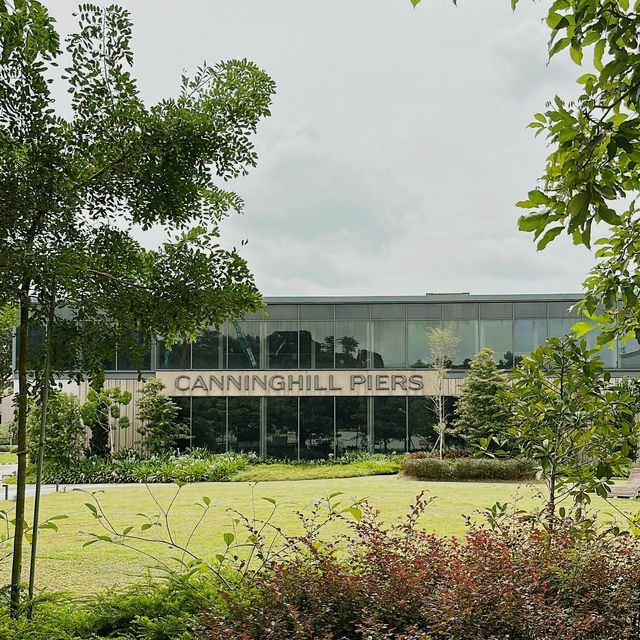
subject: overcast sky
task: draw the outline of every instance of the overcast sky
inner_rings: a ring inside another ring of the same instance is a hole
[[[478,293],[577,292],[593,258],[564,238],[541,253],[536,252],[529,235],[517,232],[515,202],[523,198],[542,173],[546,151],[544,140],[535,138],[526,125],[555,93],[567,98],[575,94],[574,78],[582,73],[573,63],[558,59],[547,66],[546,43],[549,32],[541,22],[545,6],[524,0],[514,15],[507,0],[461,0],[458,9],[447,0],[425,0],[415,11],[407,0],[122,0],[134,18],[135,73],[145,98],[151,102],[176,93],[181,72],[193,70],[199,63],[247,57],[265,69],[278,84],[271,117],[262,123],[256,141],[260,164],[249,176],[232,184],[246,202],[245,214],[227,219],[222,226],[224,243],[232,247],[249,240],[240,252],[247,258],[263,295],[403,295],[450,291]],[[72,29],[76,2],[58,0],[47,2],[64,33]]]

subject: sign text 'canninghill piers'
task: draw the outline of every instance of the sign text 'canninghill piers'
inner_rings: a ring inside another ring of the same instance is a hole
[[[417,373],[415,370],[382,372],[378,371],[298,371],[271,371],[267,372],[245,371],[216,372],[210,371],[157,371],[156,375],[165,385],[165,394],[173,396],[357,396],[394,395],[401,396],[414,395],[421,396],[433,394],[433,372],[427,371]]]

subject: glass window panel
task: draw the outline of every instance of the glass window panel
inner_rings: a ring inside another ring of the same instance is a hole
[[[374,397],[374,448],[376,452],[400,452],[405,451],[406,435],[406,397]]]
[[[406,337],[405,333],[406,323],[403,321],[374,321],[374,336],[373,359],[372,366],[375,368],[402,368],[406,366]]]
[[[301,397],[300,402],[300,459],[325,459],[334,454],[334,399],[330,397]]]
[[[260,397],[228,397],[228,450],[260,453]]]
[[[444,328],[449,329],[459,340],[456,352],[452,362],[452,368],[468,368],[470,362],[479,350],[478,347],[478,320],[460,320],[458,321],[444,321]]]
[[[443,319],[450,320],[478,319],[478,303],[458,303],[456,304],[447,304],[443,305]]]
[[[620,364],[622,369],[634,369],[640,367],[640,343],[634,338],[630,338],[624,343],[620,342],[619,348],[620,350]]]
[[[371,304],[371,317],[378,319],[400,319],[404,320],[406,316],[406,306],[403,304],[388,303],[384,304]]]
[[[563,318],[550,318],[548,322],[549,332],[549,337],[556,337],[560,338],[570,334],[571,332],[571,328],[578,320],[574,317]]]
[[[480,318],[511,319],[513,314],[513,307],[512,303],[481,303],[479,307],[480,314]]]
[[[327,304],[309,304],[305,305],[299,305],[299,316],[301,320],[309,319],[310,320],[318,320],[323,319],[330,320],[334,320],[334,306]]]
[[[296,397],[270,397],[266,399],[267,407],[266,442],[268,457],[279,458],[286,458],[292,460],[298,460],[298,402]]]
[[[547,337],[547,322],[545,318],[538,317],[534,318],[519,318],[514,321],[514,349],[516,364],[523,355],[531,353],[539,346],[544,344]]]
[[[370,315],[370,305],[366,304],[343,304],[341,305],[336,305],[335,310],[335,319],[369,319]]]
[[[226,452],[226,399],[215,397],[192,397],[192,437],[191,446],[203,448],[216,453]]]
[[[425,450],[431,450],[434,446],[437,439],[437,435],[435,427],[437,420],[432,400],[427,397],[413,396],[408,398],[408,438],[407,447],[409,452]]]
[[[187,433],[191,433],[191,397],[180,396],[182,397],[171,397],[171,400],[178,406],[179,410],[176,419],[176,423],[186,425]],[[182,451],[191,446],[191,438],[190,436],[178,442],[178,447],[180,451]]]
[[[256,369],[260,368],[260,323],[256,322],[229,322],[227,326],[228,358],[228,369]]]
[[[549,318],[557,318],[570,317],[574,318],[579,317],[579,311],[575,310],[569,313],[569,308],[574,305],[578,301],[565,301],[561,302],[549,302],[548,304]]]
[[[267,321],[274,320],[298,320],[298,310],[297,305],[279,304],[271,304],[273,305],[268,305],[265,311],[268,314]]]
[[[368,350],[367,329],[368,323],[364,321],[337,321],[335,332],[335,364],[336,368],[366,368],[368,365]]]
[[[300,368],[307,369],[311,369],[334,368],[334,325],[333,321],[308,321],[310,322],[299,322]]]
[[[290,322],[280,321],[266,323],[267,337],[266,335],[267,346],[268,362],[267,367],[271,369],[294,369],[298,368],[298,322]]]
[[[367,450],[368,445],[367,426],[368,422],[367,397],[336,397],[336,455],[340,457],[351,451]]]
[[[546,302],[533,302],[531,303],[514,303],[514,316],[517,318],[547,318],[547,306]]]
[[[437,320],[425,320],[421,321],[408,321],[408,366],[414,368],[426,368],[430,366],[430,361],[429,336],[432,330],[441,326],[441,322]]]
[[[117,369],[121,371],[124,370],[134,371],[139,370],[151,370],[151,347],[150,343],[146,344],[143,336],[138,334],[127,347],[127,350],[118,348],[117,355]]]
[[[178,369],[183,370],[191,368],[191,343],[186,340],[175,344],[169,349],[165,344],[164,340],[158,340],[156,352],[156,365],[158,369]]]
[[[442,317],[442,304],[420,303],[411,303],[407,305],[407,317],[410,319],[433,319],[440,320]]]
[[[496,319],[492,320],[480,320],[480,342],[481,348],[490,347],[494,352],[494,356],[498,364],[498,368],[511,368],[513,365],[513,352],[512,335],[513,321],[510,319]]]
[[[214,330],[207,330],[194,341],[192,345],[192,368],[196,370],[203,369],[217,369],[224,368],[224,336],[220,331]]]

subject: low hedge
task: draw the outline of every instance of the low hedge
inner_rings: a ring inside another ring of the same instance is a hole
[[[436,458],[428,457],[421,458],[408,456],[401,462],[401,473],[412,478],[423,480],[446,481],[480,481],[485,480],[508,481],[518,481],[531,480],[536,476],[532,464],[523,461],[485,458],[462,458],[441,460]]]

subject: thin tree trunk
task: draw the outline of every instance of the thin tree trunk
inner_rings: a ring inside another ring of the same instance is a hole
[[[34,588],[38,533],[43,460],[49,392],[49,380],[51,367],[52,349],[52,338],[55,309],[55,285],[52,285],[49,310],[46,329],[45,350],[45,359],[42,376],[41,403],[41,418],[38,449],[35,498],[33,518],[28,596],[29,603],[28,608],[28,617],[32,617],[32,605]]]
[[[21,287],[20,306],[20,319],[18,345],[18,406],[17,451],[18,466],[16,488],[16,499],[14,537],[10,592],[10,609],[12,616],[16,617],[20,603],[20,592],[22,568],[22,560],[25,520],[25,493],[27,458],[27,447],[26,426],[28,391],[27,370],[28,352],[28,327],[30,308],[29,290],[31,285],[30,280],[24,280]]]

